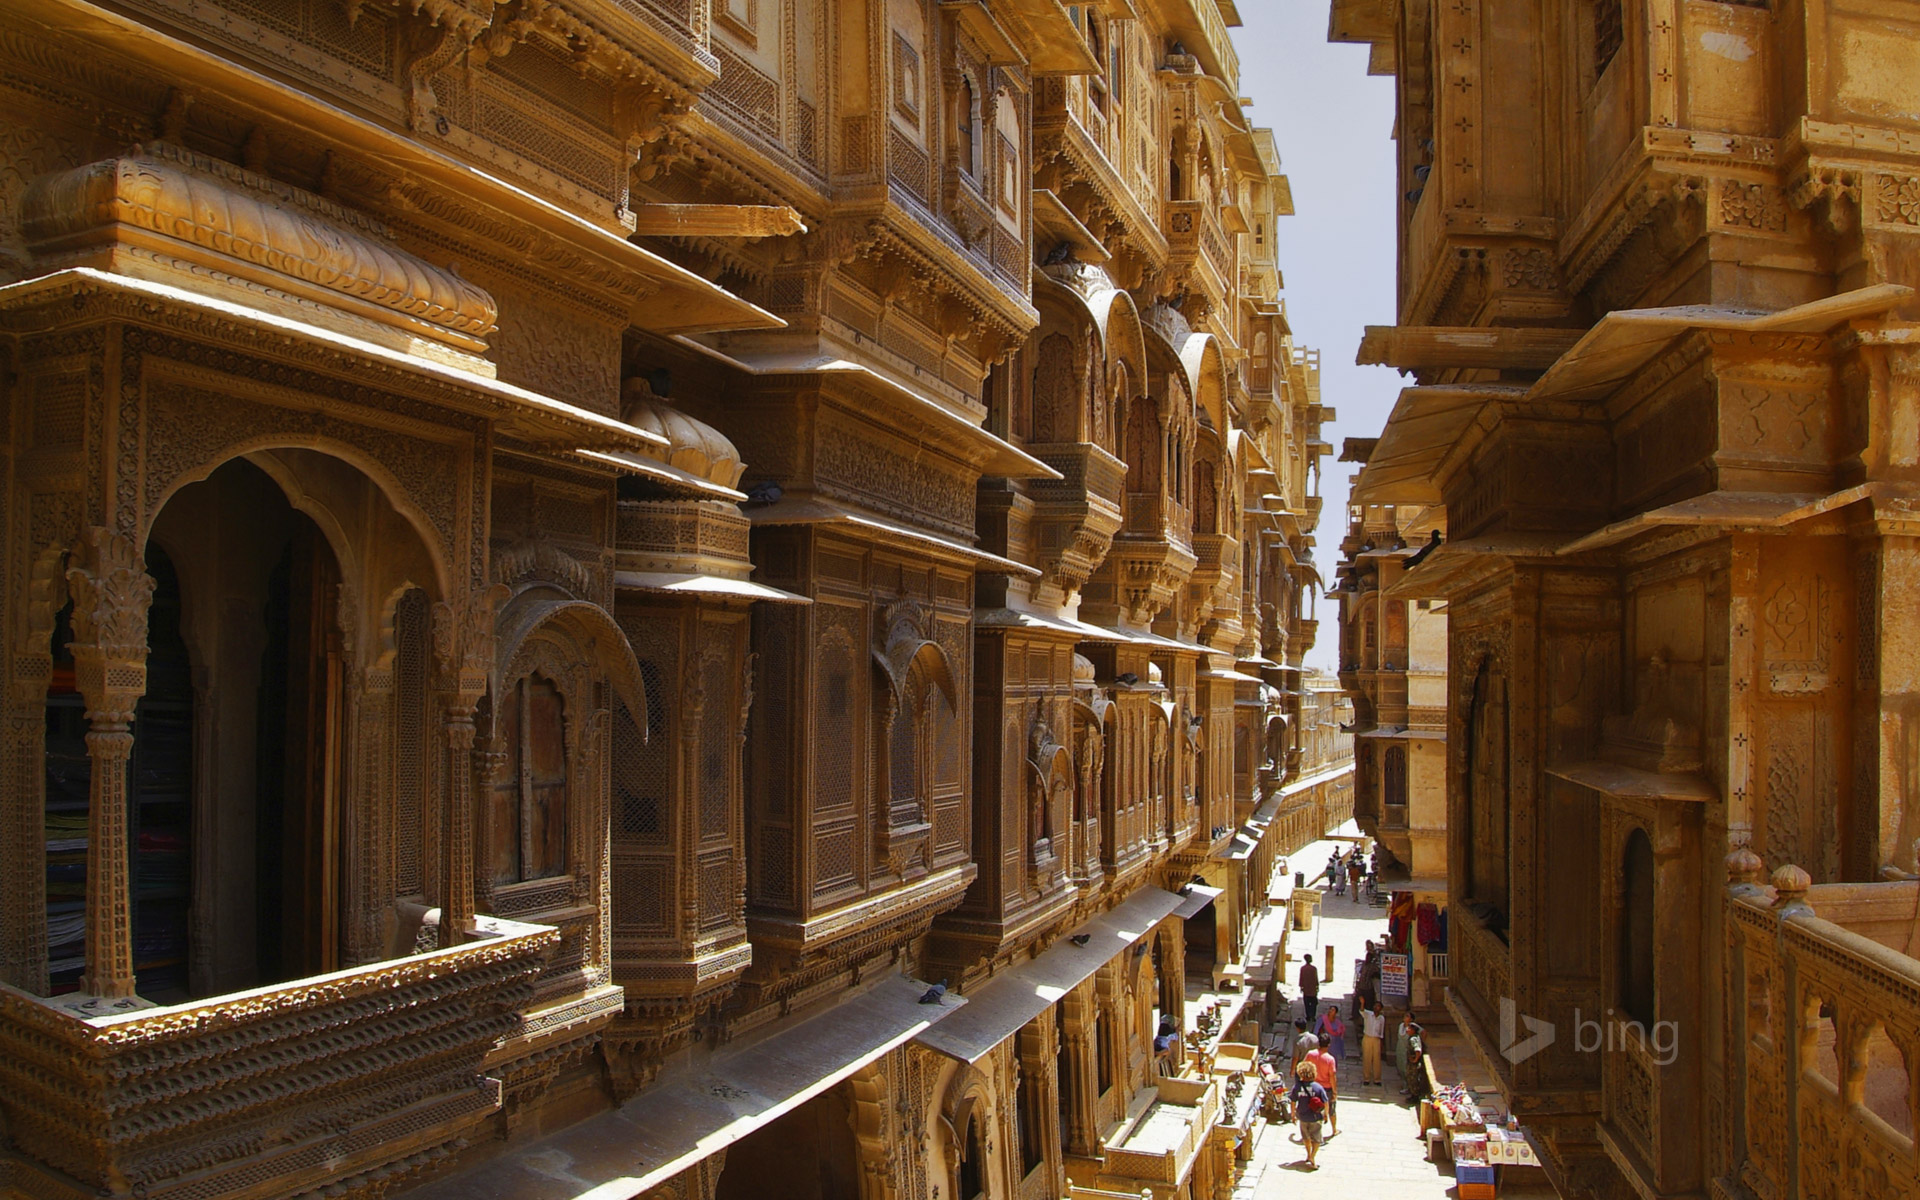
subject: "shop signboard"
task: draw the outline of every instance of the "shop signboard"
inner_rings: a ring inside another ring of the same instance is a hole
[[[1382,998],[1405,1001],[1410,996],[1410,955],[1387,953],[1381,955],[1379,991]]]

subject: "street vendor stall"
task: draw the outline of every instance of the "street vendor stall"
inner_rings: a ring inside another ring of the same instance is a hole
[[[1422,1130],[1428,1142],[1430,1161],[1452,1161],[1459,1200],[1497,1200],[1497,1186],[1531,1184],[1542,1179],[1541,1165],[1525,1130],[1495,1109],[1476,1092],[1462,1083],[1434,1087],[1430,1096],[1419,1104]],[[1430,1058],[1423,1064],[1430,1074],[1434,1065]]]

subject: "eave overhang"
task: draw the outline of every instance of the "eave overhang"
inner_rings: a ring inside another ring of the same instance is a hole
[[[74,309],[94,295],[125,304],[125,312],[106,311],[104,318],[134,323],[161,310],[229,337],[245,336],[262,356],[272,357],[276,343],[296,343],[332,355],[336,365],[321,368],[367,381],[370,368],[410,378],[439,404],[496,421],[500,433],[544,450],[577,453],[584,449],[636,454],[680,483],[684,474],[650,457],[669,443],[663,437],[566,402],[426,358],[409,355],[344,334],[167,285],[87,268],[74,268],[0,287],[0,330],[23,335],[74,318]],[[716,489],[730,499],[740,495],[730,489]]]
[[[437,150],[423,140],[356,115],[309,92],[292,90],[277,80],[134,19],[80,0],[10,0],[10,14],[38,22],[66,37],[82,39],[107,54],[150,71],[177,86],[203,88],[236,106],[300,130],[326,148],[412,175],[462,199],[494,210],[503,219],[528,228],[537,239],[551,239],[617,273],[630,274],[648,284],[630,304],[626,319],[642,329],[664,334],[785,327],[786,321],[626,239],[621,232],[605,228],[476,167]]]
[[[981,469],[983,474],[1007,478],[1056,480],[1064,478],[1058,471],[959,414],[937,399],[861,362],[841,356],[826,346],[791,349],[719,349],[686,337],[674,339],[686,347],[750,375],[764,378],[795,377],[797,382],[811,376],[815,380],[837,380],[902,405],[912,418],[925,423],[928,433],[955,446],[959,456]]]
[[[1719,306],[1694,305],[1662,308],[1617,310],[1606,315],[1559,358],[1527,392],[1527,401],[1563,400],[1592,402],[1604,399],[1637,374],[1677,338],[1689,332],[1710,330],[1752,333],[1821,334],[1853,321],[1879,317],[1914,295],[1911,287],[1882,283],[1774,312]]]
[[[1443,501],[1437,473],[1459,438],[1476,423],[1484,409],[1496,403],[1520,400],[1525,390],[1516,386],[1482,385],[1415,387],[1403,389],[1391,415],[1351,488],[1351,504],[1434,504]]]

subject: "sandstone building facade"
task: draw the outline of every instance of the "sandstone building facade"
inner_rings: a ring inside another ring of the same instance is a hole
[[[1340,676],[1355,705],[1356,767],[1356,815],[1363,830],[1381,841],[1397,877],[1444,883],[1447,876],[1445,760],[1447,619],[1445,601],[1390,596],[1396,583],[1444,538],[1444,513],[1435,506],[1352,505],[1332,593],[1339,605]],[[1348,439],[1342,460],[1365,462],[1366,439]]]
[[[1441,547],[1445,526],[1444,509],[1438,505],[1353,504],[1330,597],[1339,605],[1340,680],[1354,705],[1355,817],[1361,830],[1379,842],[1377,887],[1416,915],[1385,942],[1387,952],[1408,955],[1408,1002],[1422,1021],[1445,1017],[1443,994],[1450,974],[1449,941],[1439,932],[1449,901],[1447,842],[1447,607],[1445,599],[1409,598],[1395,590],[1403,577]],[[1340,459],[1365,464],[1373,448],[1373,439],[1348,438]],[[1417,918],[1424,910],[1430,917],[1423,927]]]
[[[1355,487],[1356,505],[1444,506],[1447,542],[1385,590],[1387,598],[1444,598],[1448,619],[1447,818],[1452,914],[1450,1003],[1569,1197],[1920,1195],[1914,1137],[1920,1074],[1914,803],[1915,525],[1920,140],[1912,102],[1920,24],[1909,5],[1687,0],[1336,0],[1331,36],[1370,44],[1371,70],[1395,76],[1400,199],[1398,325],[1369,331],[1360,358],[1413,371]],[[1519,1014],[1556,1027],[1552,1046],[1516,1048]]]
[[[1291,206],[1272,136],[1244,119],[1228,0],[1061,5],[1050,0],[20,0],[0,10],[0,512],[7,745],[0,796],[0,1191],[25,1197],[688,1196],[913,1197],[1218,1194],[1233,1170],[1216,1083],[1152,1078],[1149,1046],[1159,1019],[1181,1020],[1188,972],[1233,976],[1275,860],[1350,802],[1341,736],[1305,679],[1322,420],[1317,359],[1291,342],[1274,259],[1275,223]],[[1196,943],[1184,908],[1198,896],[1216,937]]]

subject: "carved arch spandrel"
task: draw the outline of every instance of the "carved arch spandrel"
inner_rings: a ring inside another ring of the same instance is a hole
[[[298,483],[294,474],[276,466],[273,451],[297,450],[310,451],[339,459],[366,476],[400,517],[413,527],[432,562],[433,578],[418,581],[437,597],[445,596],[457,575],[448,568],[457,555],[458,539],[448,536],[452,524],[430,514],[418,500],[425,484],[403,482],[388,466],[356,443],[330,435],[263,432],[206,449],[189,465],[162,456],[168,447],[159,444],[149,451],[149,497],[139,525],[143,538],[169,499],[182,487],[205,480],[226,463],[243,457],[273,476],[292,505],[319,524],[342,559],[342,568],[351,568],[357,539],[348,534],[340,520]],[[368,439],[380,437],[381,431],[366,429]],[[163,481],[154,478],[163,471],[168,476]]]
[[[123,444],[120,471],[140,483],[131,496],[122,488],[121,507],[131,499],[137,512],[121,513],[124,526],[145,532],[175,490],[207,477],[231,458],[290,448],[316,451],[344,460],[372,480],[395,511],[412,527],[434,561],[433,590],[445,597],[459,577],[470,576],[478,511],[474,475],[485,468],[473,455],[475,440],[486,441],[482,422],[400,396],[379,393],[277,364],[224,355],[198,345],[166,341],[149,334],[129,341],[122,392],[144,402],[144,415],[123,397],[121,420],[144,420],[144,437],[131,451]],[[213,366],[149,357],[148,348],[213,362]],[[227,372],[257,369],[258,377],[240,381]],[[327,400],[327,411],[316,411],[318,400]],[[355,420],[348,413],[378,420]]]
[[[577,648],[580,665],[600,670],[631,712],[642,714],[648,712],[645,682],[632,645],[612,615],[595,603],[571,598],[555,588],[534,587],[508,601],[497,618],[493,669],[490,684],[494,691],[524,673],[521,668],[533,652],[528,641],[551,625]]]

